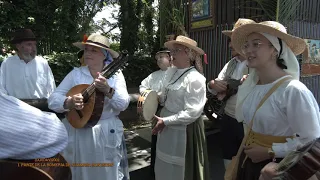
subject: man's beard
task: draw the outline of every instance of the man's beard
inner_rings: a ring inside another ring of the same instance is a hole
[[[20,56],[20,58],[26,61],[30,61],[34,59],[36,55],[36,53],[21,53]]]

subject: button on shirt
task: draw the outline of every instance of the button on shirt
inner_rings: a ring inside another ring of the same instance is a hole
[[[2,63],[1,68],[0,79],[1,87],[1,91],[7,94],[15,97],[19,99],[31,99],[48,98],[53,91],[56,87],[53,75],[50,67],[49,66],[47,61],[43,58],[39,56],[27,63],[21,59],[16,55],[8,58]]]

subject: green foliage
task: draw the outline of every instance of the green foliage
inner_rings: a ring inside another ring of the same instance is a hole
[[[258,4],[258,8],[252,8],[248,0],[246,4],[247,5],[241,5],[244,6],[250,9],[258,9],[263,10],[264,14],[259,18],[266,19],[276,21],[287,24],[293,21],[301,19],[300,18],[304,12],[297,13],[297,11],[302,1],[303,0],[293,0],[295,1],[289,0],[252,0]]]
[[[123,71],[123,73],[125,77],[127,85],[127,87],[138,87],[143,79],[147,77],[150,73],[154,72],[157,68],[156,62],[154,58],[150,56],[146,56],[142,54],[137,54],[131,58],[130,59],[128,63],[129,65]]]
[[[49,65],[54,75],[55,80],[56,82],[57,87],[60,83],[71,70],[75,67],[79,67],[80,65],[80,63],[75,53],[71,53],[62,52],[58,53],[52,53],[54,54],[44,56],[45,59],[48,60]]]

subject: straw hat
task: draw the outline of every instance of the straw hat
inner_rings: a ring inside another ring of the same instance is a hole
[[[201,55],[205,54],[204,53],[204,52],[201,48],[197,47],[197,42],[190,38],[183,36],[182,37],[181,35],[176,37],[176,40],[167,41],[164,45],[166,47],[170,49],[172,49],[174,44],[179,44],[187,47],[191,49],[192,49],[197,52]]]
[[[77,42],[73,43],[73,45],[83,50],[85,45],[90,45],[98,47],[105,49],[111,53],[112,58],[116,58],[120,55],[117,52],[111,49],[110,48],[110,43],[108,39],[105,36],[97,34],[91,34],[87,39],[85,35],[84,38],[82,42]]]
[[[226,30],[222,31],[222,33],[230,37],[231,37],[233,31],[237,28],[245,24],[257,23],[253,20],[244,18],[239,18],[235,24],[232,30]]]
[[[254,32],[259,33],[266,33],[274,36],[279,38],[285,42],[295,55],[298,55],[304,52],[306,48],[306,44],[304,40],[298,37],[287,34],[286,28],[281,24],[277,22],[273,21],[265,21],[260,23],[246,24],[239,27],[232,33],[232,37],[231,39],[233,46],[236,51],[241,52],[241,48],[244,44],[249,34],[254,33]]]

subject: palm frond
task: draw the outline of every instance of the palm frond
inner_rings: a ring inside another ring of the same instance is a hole
[[[300,19],[302,16],[304,12],[302,11],[298,12],[302,0],[252,0],[252,1],[257,3],[259,7],[252,7],[245,5],[246,7],[244,8],[254,9],[256,10],[257,8],[263,11],[265,16],[269,19],[280,22],[281,23],[288,23],[294,20]]]

